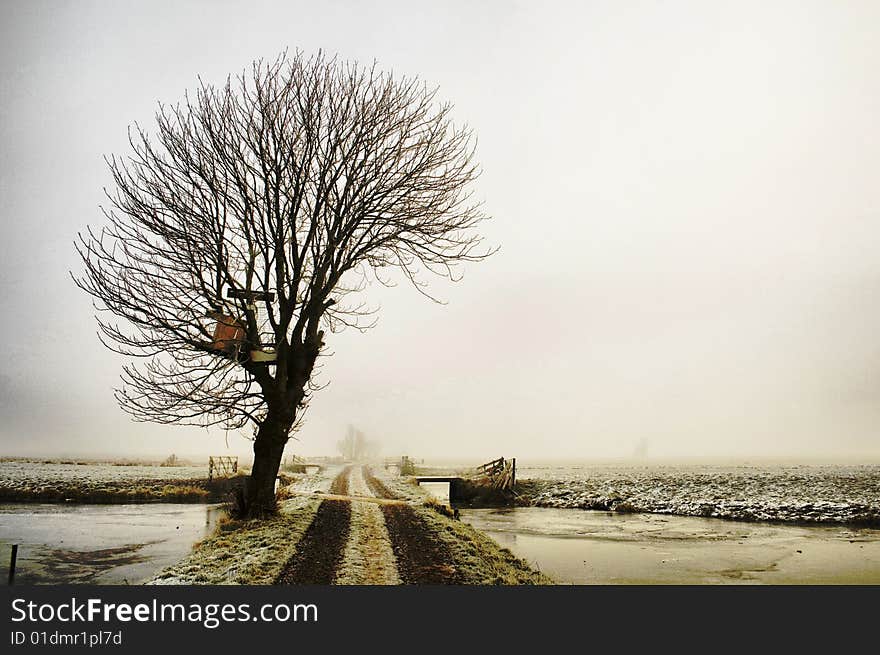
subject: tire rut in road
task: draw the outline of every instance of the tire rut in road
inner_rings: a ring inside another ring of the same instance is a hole
[[[400,579],[403,584],[463,584],[462,577],[455,567],[451,550],[434,533],[430,526],[422,519],[410,505],[382,505],[381,508],[396,559]],[[377,497],[395,499],[400,498],[378,479],[373,476],[369,469],[364,469],[367,484]]]
[[[316,584],[321,585],[329,585],[333,583],[349,537],[351,513],[351,505],[349,501],[325,500],[320,504],[313,520],[297,547],[296,552],[278,576],[277,584],[296,585]],[[330,493],[347,496],[350,467],[346,467],[333,481],[330,488]]]

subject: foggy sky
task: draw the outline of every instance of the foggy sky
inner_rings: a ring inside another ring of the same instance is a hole
[[[67,277],[80,266],[72,245],[77,231],[101,223],[102,187],[111,181],[101,156],[127,153],[126,128],[136,121],[151,129],[157,101],[176,102],[200,75],[213,83],[283,49],[323,50],[423,79],[455,104],[455,118],[475,128],[483,174],[475,188],[492,220],[482,231],[501,252],[484,262],[467,266],[463,282],[432,287],[449,304],[433,305],[409,287],[367,289],[366,299],[382,306],[375,330],[332,335],[318,381],[331,383],[315,397],[302,431],[287,452],[330,455],[350,423],[382,443],[384,454],[455,458],[626,458],[644,438],[649,456],[880,458],[880,117],[880,4],[873,2],[375,2],[4,2],[0,50],[0,221],[0,298],[5,356],[0,374],[0,455],[97,454],[147,455],[249,453],[251,442],[221,431],[133,423],[112,400],[123,359],[99,346],[89,300]]]

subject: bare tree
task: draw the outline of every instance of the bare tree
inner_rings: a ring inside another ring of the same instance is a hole
[[[272,62],[259,61],[218,88],[203,82],[177,106],[158,105],[156,132],[151,135],[136,124],[129,132],[131,155],[106,159],[113,178],[104,227],[79,235],[77,247],[85,269],[74,281],[94,298],[102,343],[113,350],[145,361],[124,366],[117,400],[136,420],[240,429],[254,423],[254,465],[245,490],[246,514],[256,516],[274,509],[273,487],[284,448],[313,390],[313,372],[324,343],[324,329],[369,328],[373,315],[356,294],[384,268],[396,269],[426,295],[424,271],[456,279],[456,265],[488,256],[474,228],[485,217],[471,198],[471,182],[478,176],[472,130],[451,122],[451,105],[436,102],[435,92],[418,81],[326,57],[284,54]]]
[[[337,443],[337,448],[342,455],[343,459],[354,462],[373,458],[377,456],[380,448],[379,444],[373,441],[368,440],[363,432],[350,424],[345,438]]]

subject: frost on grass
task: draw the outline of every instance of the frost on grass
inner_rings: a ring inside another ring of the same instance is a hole
[[[456,568],[464,578],[464,584],[479,585],[543,585],[554,584],[553,580],[530,567],[528,563],[518,558],[489,537],[466,523],[451,519],[425,507],[417,507],[416,511],[446,544],[452,552]]]
[[[385,486],[399,497],[411,503],[421,504],[427,501],[431,496],[424,488],[418,485],[412,477],[401,476],[390,473],[384,469],[377,467],[372,470],[373,476],[380,480]]]
[[[106,503],[173,502],[205,502],[222,499],[230,485],[220,480],[208,481],[206,468],[191,466],[169,467],[142,465],[120,466],[109,464],[88,464],[22,461],[0,461],[0,502],[71,502],[101,504]]]
[[[301,474],[292,476],[293,482],[289,485],[290,489],[299,492],[306,492],[325,493],[329,491],[332,482],[344,467],[338,466],[327,466],[318,472],[313,474]]]
[[[321,500],[304,496],[294,496],[279,503],[279,515],[268,519],[244,521],[226,520],[219,525],[215,534],[196,544],[188,557],[156,575],[148,584],[272,584],[284,566],[296,551],[296,546],[311,523]],[[298,491],[327,492],[332,480],[338,472],[338,468],[330,468],[316,474],[297,476],[290,487]]]
[[[365,584],[388,585],[400,584],[396,561],[380,507],[370,502],[352,501],[350,536],[334,584],[347,585]],[[363,477],[362,467],[354,467],[351,472],[349,482],[349,493],[354,496],[373,496]]]
[[[463,583],[475,585],[537,585],[554,584],[553,580],[530,567],[528,563],[520,559],[486,535],[468,524],[448,517],[432,509],[431,496],[409,478],[391,475],[381,470],[376,470],[374,474],[392,491],[414,505],[414,509],[430,528],[450,549],[456,569],[464,578]]]
[[[703,466],[601,466],[536,469],[524,474],[517,486],[522,502],[536,506],[699,516],[749,521],[767,521],[805,523],[842,523],[870,526],[880,525],[880,465]]]
[[[272,584],[286,562],[296,551],[296,547],[312,520],[319,504],[319,500],[306,497],[298,497],[283,503],[277,516],[263,520],[236,521],[227,519],[219,524],[215,534],[196,544],[188,557],[158,574],[146,584],[194,585],[199,584]]]

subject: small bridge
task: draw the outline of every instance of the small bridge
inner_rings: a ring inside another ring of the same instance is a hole
[[[449,502],[460,498],[492,495],[497,496],[503,496],[513,493],[516,479],[516,462],[515,458],[508,460],[502,457],[479,466],[468,473],[460,475],[420,475],[414,476],[418,484],[429,483],[449,483]]]
[[[416,481],[421,484],[421,483],[426,482],[430,483],[434,482],[439,483],[451,483],[465,479],[461,476],[415,476]]]

